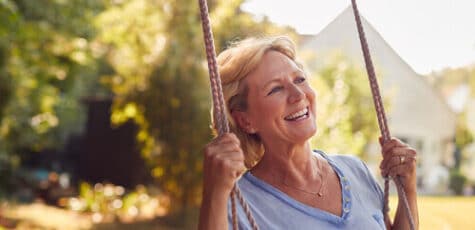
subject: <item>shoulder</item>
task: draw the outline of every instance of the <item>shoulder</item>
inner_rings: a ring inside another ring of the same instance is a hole
[[[348,166],[355,167],[361,167],[364,163],[357,157],[353,155],[345,154],[327,154],[328,158],[336,163],[341,164]]]

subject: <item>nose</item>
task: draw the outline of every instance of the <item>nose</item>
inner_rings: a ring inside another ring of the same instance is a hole
[[[297,85],[291,84],[290,89],[290,94],[288,99],[291,104],[298,102],[304,99],[305,97],[305,92],[300,88]]]

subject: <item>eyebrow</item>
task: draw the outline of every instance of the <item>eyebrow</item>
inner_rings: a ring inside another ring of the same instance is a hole
[[[282,81],[282,78],[280,77],[275,79],[274,79],[264,84],[264,86],[260,89],[262,90],[266,89],[268,86],[269,85],[274,82],[278,82]],[[303,71],[299,69],[299,70],[292,71],[291,74],[292,76],[297,74],[301,74],[305,77],[306,77],[304,71]]]

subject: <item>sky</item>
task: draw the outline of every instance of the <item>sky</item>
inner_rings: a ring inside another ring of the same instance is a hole
[[[360,13],[383,37],[394,50],[419,74],[427,74],[433,71],[437,71],[447,67],[460,67],[475,63],[475,0],[361,0],[357,2]],[[257,18],[267,15],[271,21],[281,25],[289,25],[295,28],[301,34],[317,34],[337,16],[351,4],[351,0],[294,0],[290,1],[278,0],[247,0],[241,9],[255,14]]]

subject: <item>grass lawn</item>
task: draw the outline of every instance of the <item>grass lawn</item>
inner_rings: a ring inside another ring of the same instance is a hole
[[[475,197],[440,197],[420,196],[418,199],[419,214],[420,222],[420,230],[471,230],[475,229]],[[397,197],[390,197],[390,206],[393,214],[397,206]],[[390,215],[394,217],[394,214]]]

